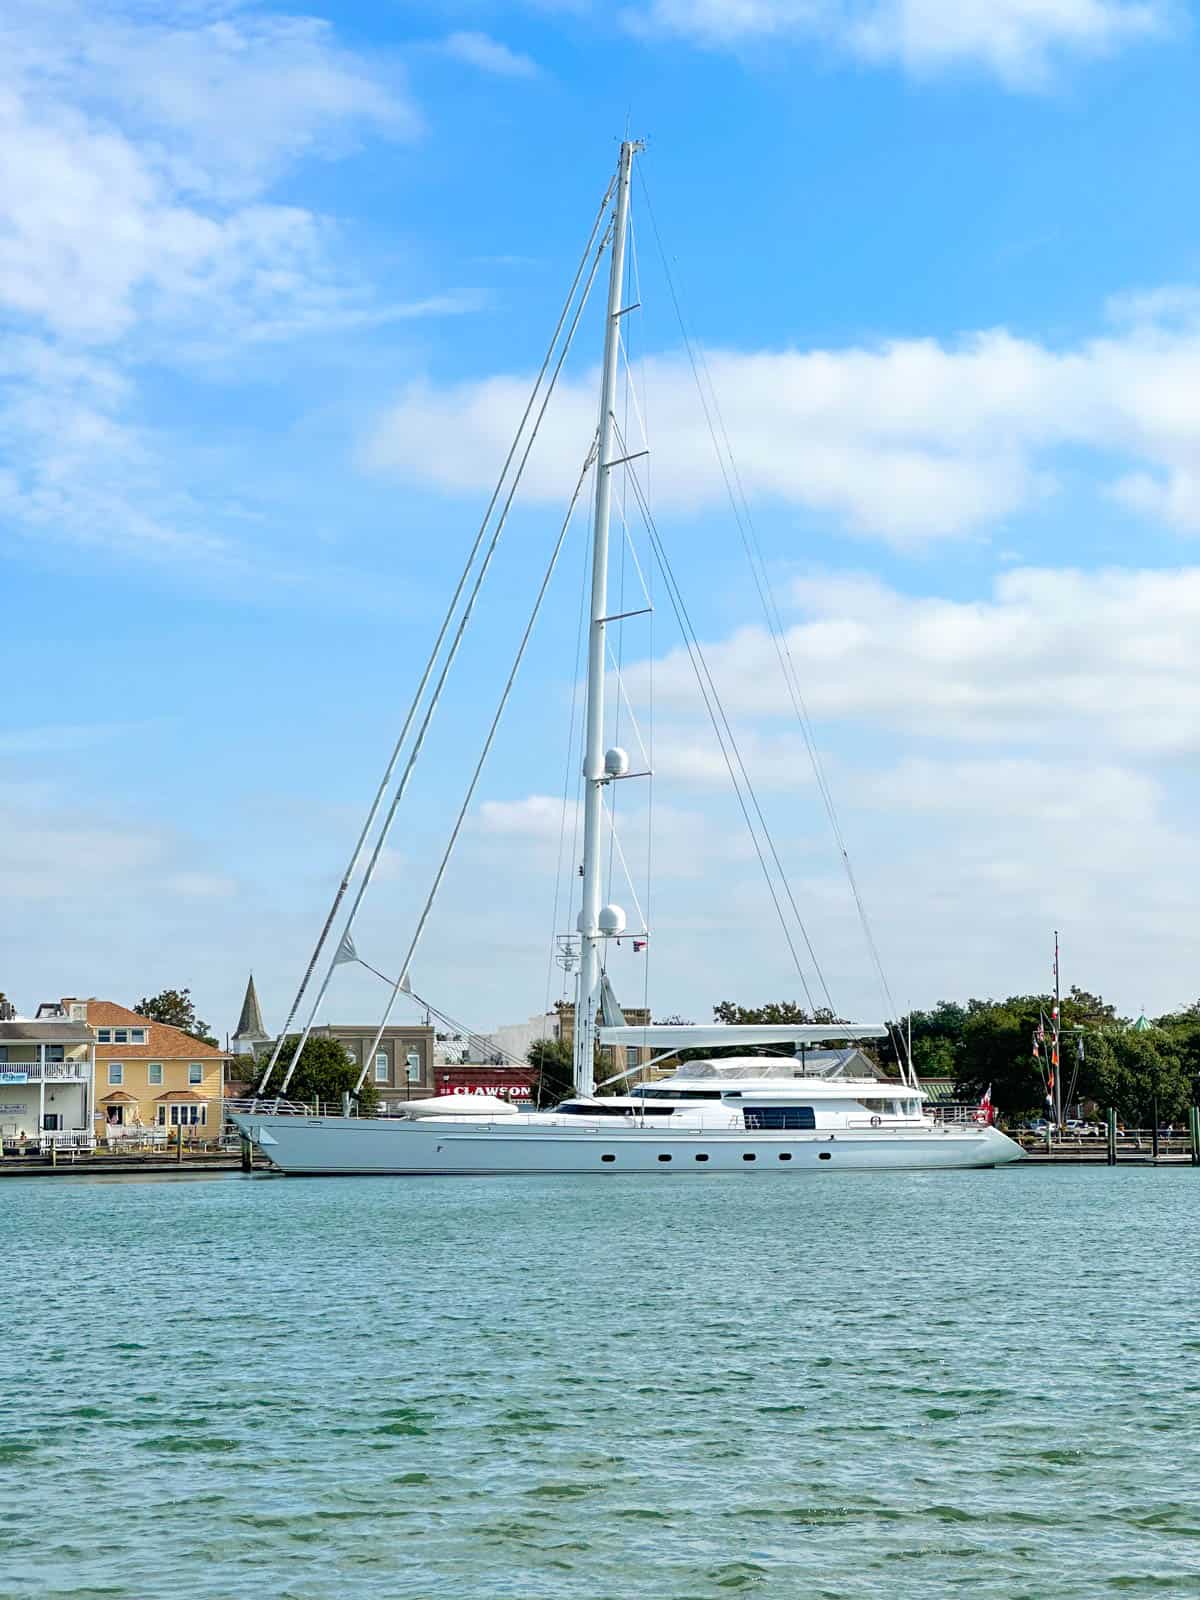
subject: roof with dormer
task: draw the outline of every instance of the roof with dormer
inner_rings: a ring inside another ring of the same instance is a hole
[[[224,1059],[224,1052],[172,1026],[155,1022],[131,1009],[113,1002],[89,998],[87,1002],[87,1016],[89,1028],[143,1028],[147,1030],[146,1044],[116,1043],[96,1043],[97,1061],[140,1059],[159,1061],[218,1061]]]

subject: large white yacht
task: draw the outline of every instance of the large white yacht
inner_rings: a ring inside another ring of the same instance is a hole
[[[859,1052],[845,1051],[827,1069],[811,1072],[802,1057],[727,1056],[686,1061],[670,1076],[624,1095],[568,1099],[549,1112],[522,1112],[500,1099],[451,1095],[415,1103],[394,1117],[312,1116],[245,1111],[233,1118],[282,1171],[296,1175],[568,1173],[729,1172],[991,1167],[1021,1158],[1020,1147],[988,1123],[941,1124],[926,1114],[924,1090],[906,1084],[842,1075],[841,1063]],[[691,1046],[713,1047],[709,1040],[781,1045],[781,1034],[806,1047],[851,1034],[856,1040],[880,1036],[884,1030],[871,1028],[660,1028],[600,1028],[601,1043],[621,1046],[653,1032],[659,1045],[667,1032]]]
[[[364,826],[279,1039],[257,1087],[269,1097],[277,1066],[282,1076],[274,1098],[259,1098],[234,1109],[233,1121],[281,1170],[293,1174],[779,1172],[838,1168],[988,1167],[1020,1158],[1017,1145],[988,1125],[940,1126],[925,1114],[923,1097],[906,1052],[898,1051],[900,1083],[881,1084],[874,1077],[848,1075],[841,1056],[830,1069],[812,1072],[804,1052],[811,1046],[855,1043],[886,1036],[887,1027],[840,1022],[636,473],[648,450],[632,450],[617,421],[616,379],[625,317],[640,307],[625,303],[624,280],[634,142],[623,143],[552,343]],[[521,1112],[504,1102],[450,1097],[409,1105],[396,1117],[310,1114],[281,1105],[336,967],[360,960],[352,939],[358,914],[485,578],[527,460],[601,260],[610,260],[598,423],[485,741],[356,1085],[360,1090],[401,992],[411,993],[409,969],[465,818],[589,472],[594,474],[585,705],[582,721],[582,858],[572,884],[578,890],[578,915],[571,935],[557,937],[574,973],[573,1096],[551,1111]],[[650,938],[615,826],[615,785],[653,775],[608,630],[654,610],[630,536],[623,503],[620,520],[645,605],[608,604],[609,535],[615,470],[626,473],[696,673],[713,732],[753,838],[785,942],[815,1014],[799,951],[806,945],[827,1003],[828,1023],[628,1026],[612,1000],[607,971],[623,939],[647,952]],[[879,977],[883,974],[797,685],[787,680]],[[607,1080],[602,1089],[656,1064],[687,1062],[666,1079],[624,1095],[596,1096],[595,1070],[607,1046],[613,1062],[637,1062]],[[606,749],[606,677],[615,670],[621,693],[613,709],[616,730],[633,723],[646,770],[632,770],[627,752],[615,744]],[[624,871],[641,925],[629,930],[623,907],[606,901],[618,860]],[[287,1034],[328,942],[331,950],[300,1035]],[[406,748],[408,756],[364,870],[358,870],[369,837]],[[356,884],[339,940],[334,929],[346,893]],[[766,1048],[785,1054],[766,1057],[733,1052]],[[286,1037],[291,1060],[285,1071],[279,1055]],[[786,647],[780,646],[780,664],[788,678]]]

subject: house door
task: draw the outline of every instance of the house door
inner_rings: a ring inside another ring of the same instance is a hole
[[[109,1106],[106,1110],[106,1119],[108,1124],[115,1126],[124,1126],[125,1120],[125,1107],[121,1104]]]

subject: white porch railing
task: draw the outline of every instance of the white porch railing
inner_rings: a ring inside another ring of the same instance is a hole
[[[93,1133],[88,1130],[57,1130],[42,1132],[37,1138],[39,1148],[42,1153],[49,1153],[52,1149],[56,1151],[73,1150],[94,1150],[96,1141]]]
[[[85,1083],[90,1080],[92,1073],[91,1065],[87,1062],[73,1061],[51,1062],[10,1060],[0,1063],[0,1088],[16,1083],[46,1081],[61,1081]]]

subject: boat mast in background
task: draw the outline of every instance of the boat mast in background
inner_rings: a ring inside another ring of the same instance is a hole
[[[603,791],[607,781],[604,743],[608,551],[612,472],[615,465],[615,408],[626,241],[633,155],[642,144],[626,140],[620,148],[601,387],[593,535],[591,598],[584,746],[584,836],[581,907],[578,924],[581,946],[581,963],[577,982],[574,1033],[574,1079],[577,1095],[590,1096],[594,1091],[594,1057],[603,965],[602,953],[607,936],[619,931],[623,918],[601,914]]]
[[[1053,1084],[1053,1123],[1056,1130],[1061,1130],[1063,1119],[1062,1113],[1061,1060],[1061,1002],[1060,979],[1059,938],[1058,930],[1054,932],[1054,970],[1055,992],[1053,1018],[1053,1041],[1052,1062]]]

